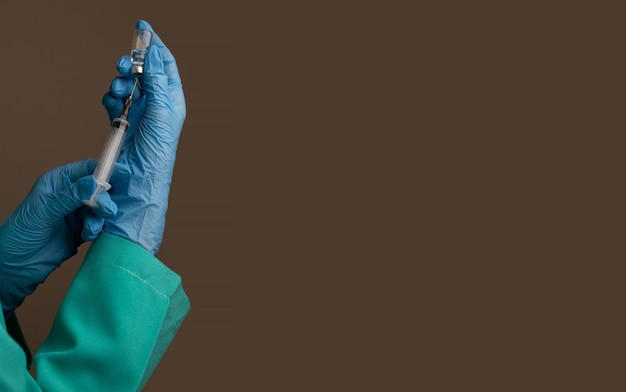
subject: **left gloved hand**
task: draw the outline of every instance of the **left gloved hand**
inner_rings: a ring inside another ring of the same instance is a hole
[[[83,205],[83,200],[89,199],[96,187],[95,177],[91,176],[97,164],[97,160],[92,159],[73,163],[48,171],[37,180],[29,193],[20,205],[0,227],[0,299],[5,316],[10,315],[23,301],[25,297],[33,292],[61,263],[77,253],[78,246],[86,241],[94,240],[101,230],[105,219],[114,217],[118,209],[107,192],[102,192],[98,199],[99,208],[91,209]]]
[[[133,102],[128,119],[130,125],[128,129],[119,156],[117,173],[110,180],[112,187],[108,192],[120,209],[118,216],[105,222],[103,232],[128,240],[142,247],[151,253],[156,254],[162,242],[169,199],[170,185],[172,180],[178,142],[186,116],[186,106],[182,83],[174,56],[148,22],[139,19],[136,24],[136,28],[149,30],[153,32],[152,42],[146,53],[144,74],[138,78],[142,88],[134,90]],[[110,91],[103,96],[102,102],[112,120],[121,113],[125,100],[131,94],[135,76],[130,73],[132,64],[129,56],[124,56],[118,61],[117,68],[121,75],[111,83]]]

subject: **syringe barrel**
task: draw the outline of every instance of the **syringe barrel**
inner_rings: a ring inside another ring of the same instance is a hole
[[[99,181],[108,182],[112,173],[113,167],[119,156],[126,129],[129,124],[126,120],[116,118],[113,122],[111,131],[101,155],[94,173],[96,180]]]
[[[97,206],[97,198],[100,193],[110,188],[109,182],[115,163],[118,159],[126,130],[129,125],[128,121],[117,117],[113,122],[111,131],[94,172],[94,176],[98,184],[96,191],[94,193],[89,200],[84,201],[86,205],[93,207]]]

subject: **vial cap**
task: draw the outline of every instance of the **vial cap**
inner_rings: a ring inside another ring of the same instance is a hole
[[[132,74],[137,75],[143,74],[143,67],[144,66],[135,64],[135,65],[132,66],[131,70]]]

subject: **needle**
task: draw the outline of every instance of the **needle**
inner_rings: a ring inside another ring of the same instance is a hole
[[[124,108],[120,117],[121,118],[125,120],[128,116],[130,108],[132,101],[133,94],[138,83],[138,78],[136,78],[132,89],[130,95],[126,101]]]

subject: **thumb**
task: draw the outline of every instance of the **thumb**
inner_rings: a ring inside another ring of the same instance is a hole
[[[159,48],[155,46],[150,46],[147,52],[145,63],[145,69],[142,83],[146,97],[146,115],[150,115],[155,110],[170,108],[168,93],[168,78],[164,71],[164,66],[162,56]]]

